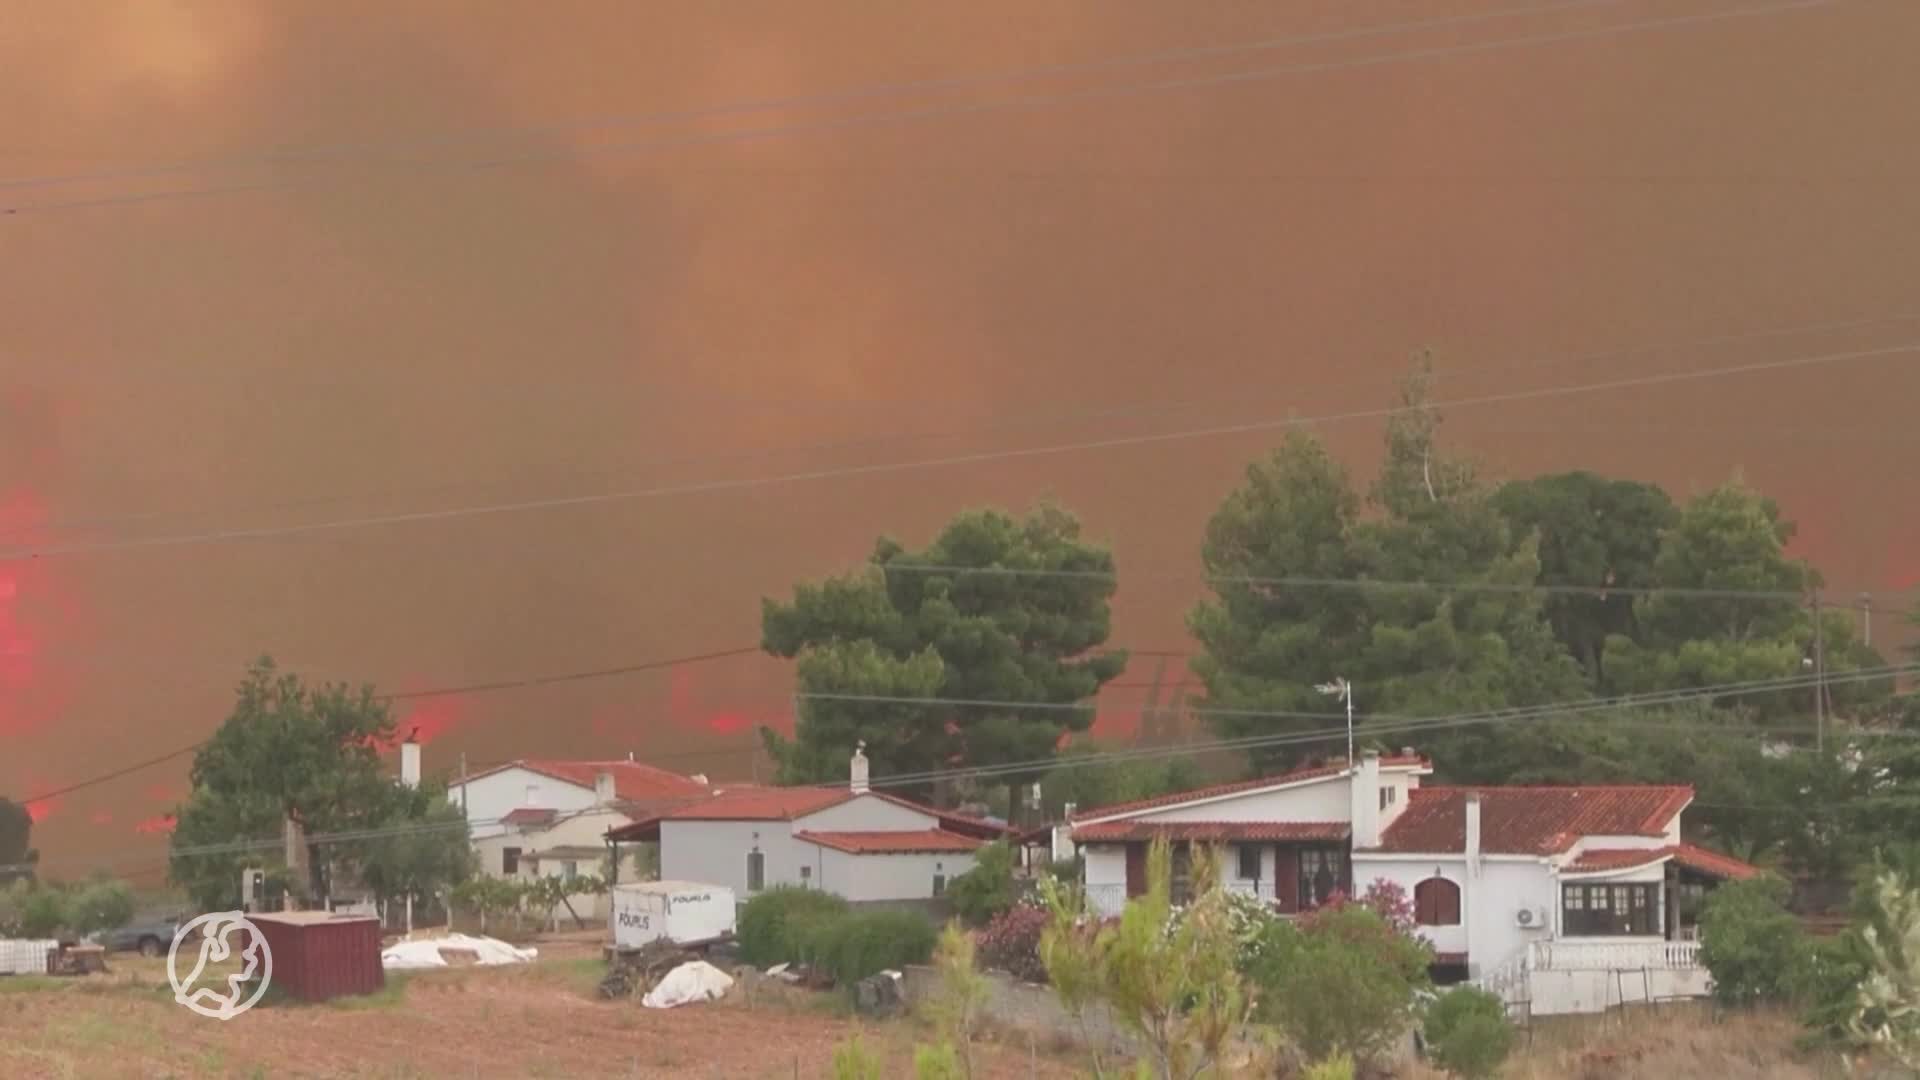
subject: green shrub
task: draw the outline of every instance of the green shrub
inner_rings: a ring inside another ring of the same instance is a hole
[[[846,987],[883,970],[929,962],[938,939],[933,925],[922,915],[908,911],[883,911],[845,912],[812,924],[799,948],[808,966],[831,976],[838,986]]]
[[[1011,846],[1002,840],[978,849],[973,868],[947,883],[945,895],[956,915],[969,925],[980,926],[1012,907],[1015,900],[1015,891],[1013,870],[1014,858]]]
[[[1786,910],[1787,884],[1776,878],[1766,877],[1720,885],[1708,895],[1701,916],[1701,959],[1712,975],[1715,1000],[1733,1006],[1790,1000],[1808,965],[1809,941],[1798,920]]]
[[[1429,1055],[1433,1061],[1455,1075],[1468,1078],[1491,1077],[1512,1050],[1514,1032],[1503,1001],[1495,994],[1473,987],[1459,987],[1443,994],[1428,1007],[1424,1025]]]
[[[1261,1015],[1275,1023],[1310,1059],[1321,1060],[1344,1053],[1362,1061],[1383,1050],[1412,1026],[1418,992],[1427,986],[1431,951],[1422,941],[1397,930],[1375,912],[1357,903],[1316,912],[1291,923],[1277,920],[1261,929],[1247,972],[1258,987]]]
[[[740,914],[736,931],[742,960],[759,967],[802,960],[807,942],[820,924],[846,914],[849,906],[840,897],[816,890],[782,886],[756,895],[747,902]]]
[[[1849,1029],[1859,1004],[1859,988],[1867,976],[1871,957],[1857,929],[1850,929],[1835,938],[1811,942],[1799,970],[1795,974],[1793,998],[1802,1004],[1801,1020],[1807,1031],[1801,1042],[1803,1049],[1856,1046],[1861,1042]]]

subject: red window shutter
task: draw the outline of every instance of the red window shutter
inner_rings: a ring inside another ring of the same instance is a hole
[[[1297,913],[1300,907],[1299,886],[1299,850],[1291,847],[1277,847],[1275,862],[1275,884],[1274,895],[1277,908],[1282,913],[1290,914]]]
[[[1148,892],[1147,848],[1144,843],[1135,842],[1125,845],[1125,856],[1126,892],[1129,898],[1141,896]]]

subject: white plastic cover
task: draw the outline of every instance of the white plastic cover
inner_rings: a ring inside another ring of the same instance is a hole
[[[686,1004],[721,999],[733,984],[733,978],[704,961],[689,961],[673,969],[641,1000],[644,1007],[659,1009],[671,1008]]]
[[[397,942],[382,952],[382,967],[391,970],[427,969],[451,966],[441,953],[442,949],[473,953],[478,965],[489,966],[531,962],[537,958],[537,949],[515,947],[495,939],[454,933],[439,937]]]

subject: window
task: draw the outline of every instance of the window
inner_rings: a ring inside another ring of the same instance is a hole
[[[518,847],[503,847],[501,870],[502,874],[508,876],[518,875],[520,858],[522,849]]]
[[[570,860],[563,862],[561,875],[564,880],[571,881],[577,877],[578,873],[578,866],[576,861]]]
[[[1192,845],[1182,844],[1173,848],[1171,862],[1170,901],[1177,906],[1182,906],[1191,901],[1191,857]]]
[[[1383,786],[1379,792],[1379,808],[1383,810],[1397,801],[1397,788],[1392,786]]]
[[[1240,845],[1238,849],[1238,877],[1243,880],[1259,881],[1261,875],[1261,849],[1253,845]]]
[[[799,869],[800,879],[804,885],[811,880],[812,870],[811,866],[802,865]]]
[[[1612,884],[1581,884],[1563,884],[1563,932],[1568,936],[1657,936],[1661,934],[1661,885],[1656,883]]]
[[[932,891],[931,895],[934,897],[940,897],[944,895],[947,880],[945,875],[941,873],[937,873],[933,876],[932,883]]]
[[[1300,909],[1307,910],[1319,906],[1343,889],[1346,875],[1345,852],[1330,848],[1306,848],[1299,853]]]
[[[1434,876],[1417,883],[1414,890],[1414,903],[1416,922],[1423,926],[1446,926],[1459,925],[1461,921],[1460,904],[1460,889],[1457,883],[1440,876]]]
[[[747,891],[752,892],[761,891],[764,887],[764,853],[755,850],[748,853],[747,858]]]

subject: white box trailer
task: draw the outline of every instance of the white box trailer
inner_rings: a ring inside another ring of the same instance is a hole
[[[59,950],[59,942],[55,940],[0,939],[0,975],[43,975],[50,974],[53,954]]]
[[[679,946],[710,942],[731,936],[735,927],[735,899],[731,888],[680,880],[615,885],[612,890],[611,926],[616,949],[634,949],[663,938]]]

